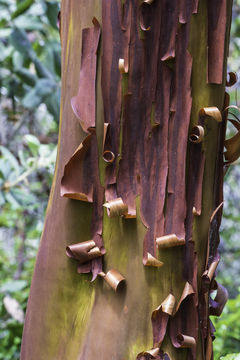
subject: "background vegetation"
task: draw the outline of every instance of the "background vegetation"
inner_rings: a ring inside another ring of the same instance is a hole
[[[59,5],[58,0],[0,0],[0,208],[0,318],[0,359],[8,360],[19,359],[21,337],[28,294],[46,208],[54,169],[58,128],[60,91],[60,42],[57,24]],[[228,170],[226,177],[224,214],[221,231],[222,242],[220,248],[222,260],[218,273],[218,280],[229,289],[230,297],[221,319],[213,319],[216,328],[215,357],[227,360],[240,359],[240,284],[240,264],[239,260],[240,246],[238,238],[240,231],[240,194],[237,187],[240,182],[240,167],[235,165]],[[240,68],[240,0],[235,0],[234,7],[229,63],[229,69],[237,72]],[[231,102],[239,106],[238,83],[231,91]]]
[[[0,145],[0,211],[0,318],[0,359],[19,359],[21,337],[24,317],[31,279],[40,237],[42,231],[45,212],[54,169],[60,102],[60,45],[57,21],[59,6],[58,1],[30,0],[0,0]]]

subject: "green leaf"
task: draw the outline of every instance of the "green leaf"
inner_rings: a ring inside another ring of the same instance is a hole
[[[5,199],[2,192],[0,192],[0,206],[2,207],[5,203]]]
[[[20,163],[24,168],[28,168],[27,163],[27,156],[25,151],[24,153],[24,151],[20,149],[18,152],[18,156]]]
[[[30,31],[44,31],[44,24],[41,22],[39,20],[36,16],[29,16],[31,15],[26,16],[22,15],[15,20],[15,26],[22,29]]]
[[[34,137],[36,136],[30,134],[26,134],[24,137],[24,140],[27,145],[34,156],[37,156],[38,154],[40,143],[40,142],[37,137]]]
[[[37,81],[37,78],[33,73],[28,70],[24,68],[23,68],[15,71],[16,75],[25,83],[28,85],[32,86],[36,86],[35,85]]]
[[[17,51],[14,51],[12,55],[12,62],[15,69],[22,69],[24,65],[24,56],[22,56],[22,54]]]
[[[33,109],[37,107],[41,104],[42,100],[42,99],[38,94],[35,88],[34,88],[28,92],[24,97],[22,101],[23,106],[28,109]]]
[[[32,4],[33,4],[34,0],[25,0],[21,2],[18,5],[16,10],[12,13],[11,18],[13,19],[17,17],[27,11]]]
[[[54,59],[55,71],[56,73],[60,78],[61,74],[61,58],[59,54],[56,50],[53,50]]]
[[[23,106],[29,109],[33,109],[40,105],[44,100],[45,98],[53,93],[56,87],[56,83],[49,79],[39,79],[35,87],[31,90],[29,92],[23,99]]]
[[[55,92],[53,92],[47,99],[46,97],[45,103],[50,114],[52,114],[56,121],[57,119],[58,121],[60,114],[59,110],[60,108],[60,88],[58,87]]]
[[[14,196],[14,197],[18,202],[24,206],[29,206],[36,203],[36,197],[30,191],[29,193],[29,188],[25,189],[26,188],[13,188],[12,187],[11,192]]]
[[[16,210],[21,208],[21,205],[19,203],[14,197],[11,193],[12,192],[6,192],[5,197],[7,202],[12,206],[13,210]]]
[[[16,50],[23,54],[27,57],[32,57],[33,53],[33,52],[30,41],[28,40],[27,33],[22,29],[15,27],[12,32],[10,37],[10,41],[13,46],[14,46]]]
[[[17,160],[14,156],[6,147],[2,146],[0,146],[0,152],[3,158],[9,163],[10,163],[11,167],[15,170],[17,177],[20,173],[20,169],[19,164]],[[1,171],[3,170],[1,167]]]
[[[53,79],[53,77],[50,71],[40,62],[36,56],[33,56],[32,59],[33,63],[34,63],[37,75],[41,78],[44,78]]]
[[[58,29],[57,24],[57,17],[59,9],[59,4],[56,2],[46,2],[47,9],[46,14],[50,24],[51,24],[53,28]]]
[[[28,283],[24,280],[11,280],[7,282],[0,287],[0,291],[4,293],[8,292],[11,293],[17,292],[20,291],[26,287]]]

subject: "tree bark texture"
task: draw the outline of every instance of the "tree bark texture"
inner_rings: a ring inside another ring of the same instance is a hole
[[[226,64],[231,16],[231,0],[144,0],[62,0],[61,21],[62,63],[62,83],[61,116],[57,164],[29,298],[22,345],[21,360],[65,360],[202,359],[212,360],[212,344],[213,330],[208,314],[219,315],[227,296],[224,288],[216,282],[214,273],[219,260],[218,247],[223,195],[223,143],[225,135],[226,117],[224,111],[229,97],[225,94]],[[212,301],[209,294],[213,289],[217,289],[217,297]]]

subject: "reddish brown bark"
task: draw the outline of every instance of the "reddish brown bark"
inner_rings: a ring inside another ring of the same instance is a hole
[[[227,294],[214,280],[215,262],[218,256],[219,231],[221,210],[209,218],[222,201],[223,153],[225,122],[219,122],[224,108],[224,84],[226,76],[226,40],[229,31],[230,7],[225,0],[208,2],[192,0],[170,1],[102,0],[101,6],[94,0],[77,3],[71,0],[70,11],[63,1],[63,50],[67,49],[63,56],[63,91],[62,100],[65,116],[70,110],[70,100],[76,117],[72,114],[67,126],[63,123],[63,138],[59,154],[71,154],[66,145],[77,123],[87,135],[76,136],[74,145],[82,144],[72,156],[61,156],[61,170],[57,171],[56,189],[54,193],[54,204],[58,207],[60,223],[66,230],[59,238],[59,268],[66,270],[63,284],[69,294],[67,308],[65,302],[62,311],[66,316],[66,329],[74,325],[77,316],[84,319],[79,342],[77,336],[73,335],[73,346],[69,345],[69,353],[55,342],[45,354],[39,348],[33,349],[36,342],[48,346],[48,340],[41,330],[31,333],[32,325],[31,315],[36,310],[34,300],[38,294],[37,288],[44,255],[55,251],[50,227],[54,213],[49,210],[30,296],[22,350],[23,360],[50,358],[91,360],[98,359],[131,360],[136,359],[212,359],[211,342],[214,334],[209,322],[209,313],[220,314]],[[65,245],[70,256],[79,261],[78,273],[92,271],[95,282],[92,287],[91,317],[87,311],[86,278],[79,274],[79,295],[72,292],[69,283],[77,266],[70,268],[71,259],[64,259]],[[86,233],[75,236],[70,221],[84,216],[85,210],[88,218]],[[96,258],[82,252],[82,246],[70,246],[91,239],[91,247],[99,252]],[[194,125],[200,125],[204,130],[200,141],[195,143],[188,140]],[[56,290],[61,285],[44,275],[46,290],[53,286]],[[82,50],[76,53],[73,49],[81,34]],[[216,299],[210,301],[210,291],[217,286],[218,291]],[[82,203],[83,208],[73,216],[75,203]],[[88,26],[84,25],[84,14],[78,19],[80,10],[87,13]],[[45,289],[43,296],[45,304],[52,298]],[[157,249],[156,238],[164,240],[164,244]],[[209,82],[220,84],[215,88],[207,85],[206,74]],[[163,299],[177,299],[167,306]],[[82,297],[85,307],[76,309]],[[45,267],[54,271],[48,259]],[[62,196],[73,198],[59,200],[60,188]],[[78,72],[73,67],[77,55]],[[107,212],[102,211],[105,197]],[[118,279],[126,285],[118,288]],[[116,293],[107,287],[107,282],[115,289]],[[67,79],[67,70],[71,71],[71,79]],[[51,329],[54,324],[47,324],[45,329]],[[49,304],[49,314],[54,310]],[[202,32],[195,31],[201,26]],[[80,71],[80,84],[77,78]]]

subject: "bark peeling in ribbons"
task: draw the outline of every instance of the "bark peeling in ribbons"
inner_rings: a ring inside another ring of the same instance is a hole
[[[65,166],[61,187],[61,195],[73,199],[91,203],[93,208],[92,223],[92,239],[83,246],[93,246],[83,252],[81,243],[67,247],[67,255],[79,261],[78,272],[92,271],[94,279],[98,274],[106,280],[113,269],[106,274],[102,270],[102,259],[105,252],[102,240],[103,204],[109,217],[121,217],[128,221],[136,222],[136,197],[140,195],[140,218],[146,229],[143,247],[143,265],[159,268],[165,265],[158,258],[157,248],[174,253],[177,246],[183,257],[183,280],[185,284],[180,298],[175,299],[174,289],[169,286],[169,295],[152,314],[153,348],[149,350],[139,349],[138,359],[171,359],[161,347],[167,332],[177,352],[187,348],[187,359],[195,360],[199,329],[201,334],[201,344],[204,353],[210,353],[212,330],[208,319],[210,314],[219,315],[227,298],[226,290],[214,280],[219,257],[217,249],[219,241],[218,233],[221,219],[223,166],[222,155],[226,117],[222,119],[221,111],[213,104],[204,104],[196,119],[191,119],[192,103],[192,92],[191,85],[193,61],[189,46],[192,16],[198,16],[198,0],[147,1],[129,0],[102,0],[102,26],[101,31],[102,57],[101,82],[104,116],[102,149],[98,155],[96,131],[96,70],[100,31],[100,25],[94,17],[92,28],[83,29],[80,77],[78,92],[71,99],[72,108],[84,132],[88,134]],[[216,165],[217,182],[214,187],[215,197],[213,208],[217,208],[209,222],[208,254],[204,271],[199,284],[198,277],[198,257],[193,240],[193,222],[202,215],[202,196],[207,149],[205,145],[208,121],[215,122],[219,128],[219,155]],[[222,84],[224,76],[224,45],[227,22],[227,11],[226,0],[208,2],[208,26],[207,83]],[[228,162],[234,161],[240,153],[236,140],[232,138],[224,142],[227,149],[225,156]],[[100,185],[98,163],[99,154],[105,162],[105,179],[104,188]],[[217,288],[216,298],[211,300],[210,293]],[[238,140],[240,126],[237,122],[237,135]],[[229,87],[235,79],[230,76]]]
[[[89,133],[86,137],[75,151],[68,162],[65,166],[61,184],[61,196],[67,197],[73,199],[93,203],[91,232],[92,238],[96,246],[100,249],[101,255],[105,252],[102,240],[102,223],[103,211],[102,206],[104,198],[104,190],[100,183],[98,163],[98,148],[95,125],[96,119],[96,107],[95,90],[97,59],[97,53],[100,35],[100,26],[96,18],[93,18],[93,27],[82,29],[82,49],[81,64],[79,86],[77,95],[72,97],[71,102],[72,109],[84,132]],[[97,257],[86,259],[85,263],[79,262],[77,270],[80,273],[93,272],[93,281],[102,270],[102,257],[98,256]]]

